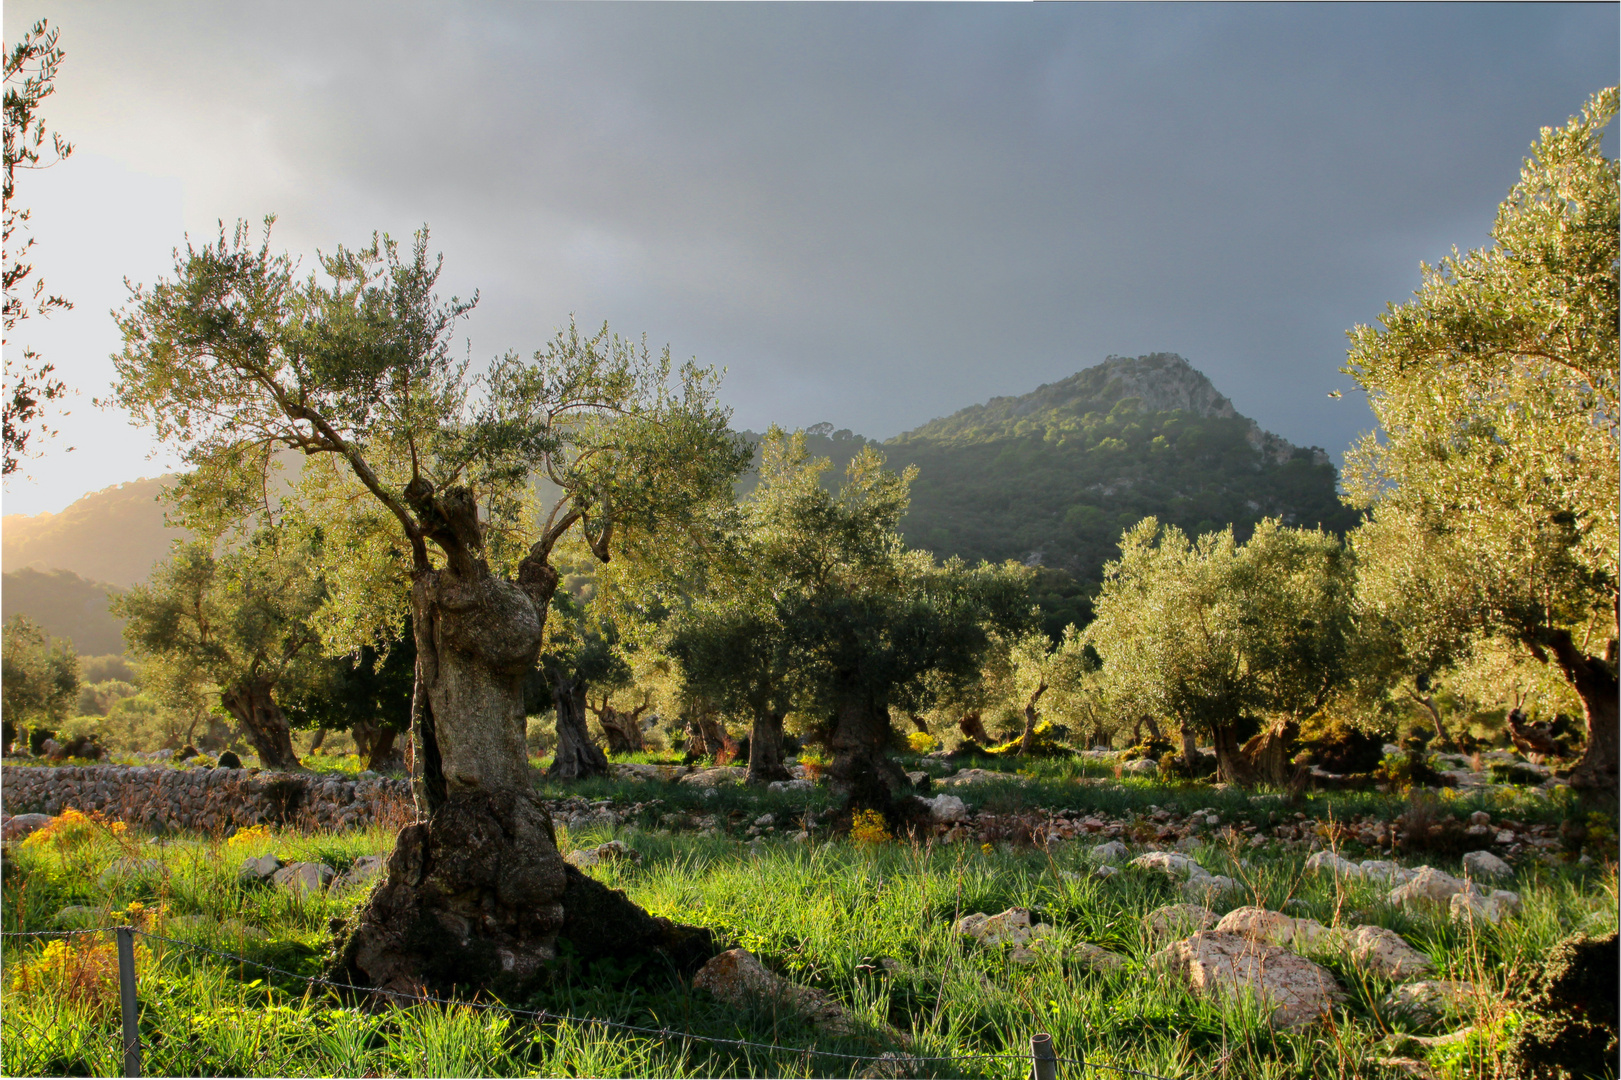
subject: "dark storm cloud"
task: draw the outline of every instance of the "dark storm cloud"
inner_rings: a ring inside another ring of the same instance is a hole
[[[84,59],[73,122],[104,127],[110,152],[185,182],[188,224],[280,211],[283,242],[307,248],[430,222],[453,288],[483,290],[472,332],[477,353],[533,348],[571,310],[731,368],[725,392],[743,425],[824,419],[883,437],[995,394],[1023,392],[1116,353],[1180,351],[1267,428],[1339,453],[1370,418],[1359,402],[1329,403],[1348,328],[1411,294],[1420,261],[1481,243],[1539,125],[1560,123],[1616,74],[1618,17],[1615,6],[1253,6],[298,4],[46,6]],[[8,6],[7,34],[36,7]]]

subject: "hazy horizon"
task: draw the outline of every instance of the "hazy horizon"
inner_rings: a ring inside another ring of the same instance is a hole
[[[147,284],[169,270],[171,248],[237,220],[280,214],[275,243],[301,254],[429,224],[445,261],[444,294],[482,294],[467,331],[474,358],[535,349],[571,314],[729,369],[722,393],[740,429],[829,423],[881,440],[995,396],[1018,396],[1115,355],[1178,352],[1266,430],[1339,456],[1373,420],[1343,375],[1344,331],[1412,295],[1420,261],[1487,244],[1491,222],[1540,126],[1561,124],[1615,74],[1621,17],[1614,5],[869,5],[263,4],[251,6],[14,2],[4,11],[7,44],[41,16],[58,26],[67,58],[41,116],[79,148],[70,162],[18,178],[18,201],[34,209],[35,271],[76,310],[23,324],[8,350],[34,345],[79,392],[58,438],[4,487],[4,514],[59,511],[84,493],[171,468],[146,435],[89,403],[108,389],[124,277]]]

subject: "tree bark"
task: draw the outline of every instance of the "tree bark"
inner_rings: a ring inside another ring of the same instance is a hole
[[[757,785],[791,779],[791,775],[784,763],[783,756],[783,713],[764,711],[757,714],[752,725],[750,738],[747,783]]]
[[[606,755],[591,741],[586,718],[586,688],[583,680],[554,670],[551,681],[556,711],[557,747],[553,762],[546,772],[549,778],[575,780],[607,774],[608,766]]]
[[[1027,756],[1033,752],[1035,747],[1035,730],[1039,717],[1037,706],[1040,699],[1048,689],[1048,684],[1041,682],[1031,696],[1024,708],[1024,727],[1020,742],[1019,756]]]
[[[922,803],[913,796],[913,786],[903,770],[886,753],[891,734],[888,709],[884,704],[848,698],[838,706],[834,716],[828,742],[834,758],[828,772],[831,784],[846,798],[840,816],[847,816],[858,810],[873,810],[882,813],[893,830],[927,812]]]
[[[312,754],[321,748],[328,733],[327,727],[318,727],[312,737],[309,750]]]
[[[980,711],[973,710],[964,714],[958,721],[958,726],[961,733],[968,739],[983,747],[991,746],[992,740],[984,727]]]
[[[1198,766],[1198,754],[1195,734],[1191,725],[1184,723],[1181,727],[1180,737],[1182,744],[1182,760],[1184,765],[1190,772]]]
[[[1546,644],[1555,662],[1582,702],[1586,732],[1586,746],[1570,776],[1571,785],[1611,800],[1617,796],[1621,775],[1621,719],[1618,715],[1618,694],[1621,690],[1615,670],[1607,659],[1588,655],[1578,647],[1569,633],[1562,630],[1548,636]]]
[[[290,729],[285,717],[273,696],[273,687],[262,679],[237,683],[221,694],[221,705],[239,722],[259,757],[261,767],[268,769],[300,768],[300,762],[292,746]]]
[[[1254,775],[1239,743],[1236,723],[1213,725],[1213,742],[1218,764],[1218,777],[1220,781],[1245,786],[1253,786]]]
[[[640,752],[646,748],[640,725],[640,715],[650,706],[646,702],[627,712],[618,710],[611,705],[611,695],[605,695],[601,707],[591,707],[587,697],[587,707],[594,711],[608,743],[608,752],[612,754],[623,754]]]
[[[1430,714],[1437,733],[1439,748],[1450,752],[1459,749],[1445,727],[1438,707],[1430,693],[1408,690],[1409,696]]]
[[[544,616],[559,579],[540,542],[520,564],[517,584],[494,577],[483,559],[476,503],[468,491],[454,488],[438,499],[424,482],[414,481],[407,491],[418,514],[436,523],[428,535],[446,551],[445,566],[434,570],[420,560],[411,595],[417,651],[412,713],[412,771],[419,820],[401,831],[388,862],[387,877],[345,930],[332,971],[348,981],[412,998],[426,987],[446,994],[481,989],[522,994],[557,952],[561,939],[580,957],[642,955],[658,950],[689,974],[713,949],[708,933],[658,919],[564,864],[557,850],[550,814],[533,789],[525,739],[524,682],[540,650]],[[583,736],[583,688],[571,683],[559,697],[560,758],[570,716]]]
[[[1150,740],[1156,742],[1165,741],[1160,728],[1152,715],[1144,714],[1141,718],[1142,722],[1148,729]]]
[[[1290,788],[1307,768],[1294,766],[1292,761],[1298,741],[1299,723],[1287,718],[1267,728],[1244,744],[1242,751],[1251,776],[1258,782],[1271,784],[1280,788]]]
[[[398,741],[399,731],[391,725],[384,725],[379,727],[376,738],[372,742],[367,758],[366,769],[380,773],[400,772],[405,770],[405,761],[403,750]]]

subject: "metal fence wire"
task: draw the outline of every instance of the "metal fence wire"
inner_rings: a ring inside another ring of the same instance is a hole
[[[1155,1080],[1177,1079],[1104,1062],[1056,1055],[1050,1036],[1042,1032],[1032,1036],[1030,1053],[925,1055],[897,1052],[860,1054],[698,1034],[665,1027],[652,1027],[595,1017],[581,1017],[555,1011],[518,1009],[495,1002],[437,997],[426,993],[409,994],[298,974],[261,961],[127,925],[65,930],[0,932],[0,939],[58,939],[110,933],[116,937],[119,969],[123,1064],[125,1077],[142,1076],[137,1020],[138,1014],[133,943],[137,936],[254,968],[314,987],[378,997],[397,1004],[429,1004],[501,1013],[533,1022],[597,1026],[670,1040],[679,1040],[742,1049],[756,1049],[782,1055],[882,1064],[901,1074],[913,1065],[1002,1061],[1030,1061],[1032,1080],[1056,1080],[1056,1065],[1063,1064]],[[22,1024],[42,1036],[51,1034],[10,1014],[5,1021],[8,1026]],[[43,1055],[35,1063],[44,1065],[62,1059],[66,1054]]]

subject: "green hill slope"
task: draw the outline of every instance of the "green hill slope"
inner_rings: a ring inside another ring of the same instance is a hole
[[[9,573],[25,568],[69,570],[85,578],[124,587],[146,579],[153,565],[168,556],[173,540],[186,538],[185,531],[165,527],[163,505],[156,500],[170,476],[125,483],[87,494],[58,514],[6,515],[0,522],[0,568]]]
[[[1090,618],[1089,602],[1124,530],[1148,514],[1195,534],[1232,525],[1243,538],[1263,516],[1343,532],[1357,519],[1337,498],[1337,473],[1324,450],[1295,447],[1240,414],[1203,374],[1174,353],[1114,358],[1020,397],[1001,397],[936,420],[879,445],[892,467],[919,466],[910,512],[901,525],[908,542],[946,556],[1002,561],[1010,558],[1043,568],[1035,587],[1050,631]],[[869,439],[823,424],[806,430],[811,452],[834,460],[830,483]]]
[[[122,590],[105,583],[88,580],[70,571],[26,569],[4,573],[0,596],[0,621],[19,613],[28,616],[54,637],[70,638],[81,657],[124,653],[125,647],[122,632],[123,621],[114,617],[108,610],[108,599]]]

